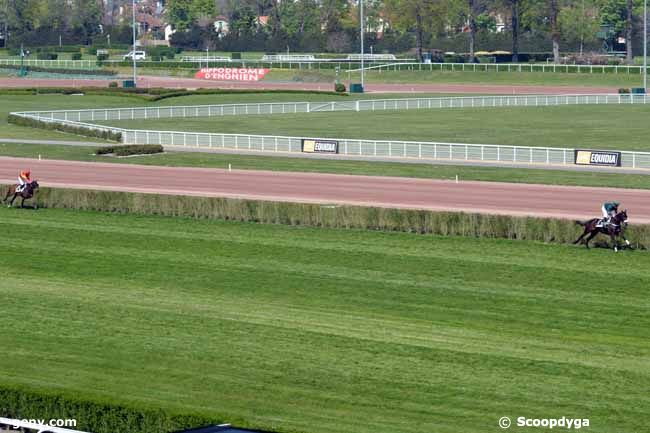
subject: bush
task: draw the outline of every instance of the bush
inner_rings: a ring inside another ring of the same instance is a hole
[[[127,405],[107,400],[99,401],[81,398],[73,394],[42,392],[25,388],[0,385],[0,416],[16,419],[53,419],[76,418],[78,422],[77,428],[84,431],[91,431],[95,433],[113,433],[118,432],[141,433],[167,433],[221,423],[223,419],[190,413],[178,413],[140,404]]]
[[[628,88],[619,88],[618,91],[619,94],[630,94],[631,92],[632,91]]]
[[[142,155],[160,153],[164,152],[163,146],[159,145],[125,145],[123,146],[110,146],[102,147],[98,148],[95,152],[96,155],[107,155],[112,154],[116,156],[123,156]]]
[[[37,59],[40,60],[57,60],[58,58],[58,54],[49,52],[41,52],[37,53]]]
[[[242,56],[240,52],[234,52],[232,53],[231,54],[231,59],[234,60],[241,60]]]
[[[119,87],[118,83],[113,81],[114,82],[110,82],[108,86],[110,88],[117,88]]]
[[[82,55],[79,51],[79,53],[72,53],[71,58],[73,60],[80,60],[82,59]]]
[[[346,86],[342,83],[335,83],[335,92],[340,93],[342,93],[346,92]]]
[[[49,122],[32,118],[24,117],[13,114],[10,114],[7,119],[8,122],[16,125],[36,128],[48,130],[55,130],[88,137],[104,139],[104,140],[120,142],[122,141],[122,134],[118,132],[109,129],[103,130],[68,124]]]

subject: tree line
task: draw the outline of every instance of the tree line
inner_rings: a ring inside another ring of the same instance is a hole
[[[512,53],[513,60],[517,61],[521,52],[549,52],[557,63],[561,52],[601,52],[607,50],[625,50],[628,62],[641,50],[643,0],[364,0],[364,15],[367,36],[364,42],[368,52],[408,52],[419,58],[429,49],[468,53],[471,59],[478,50],[505,50]],[[334,0],[165,0],[162,22],[171,25],[175,31],[171,43],[187,48],[235,51],[355,53],[359,48],[359,1]],[[131,0],[0,0],[0,31],[10,47],[22,42],[42,45],[108,43],[108,34],[114,43],[128,43],[130,36]],[[154,0],[141,0],[137,2],[138,13],[154,14]],[[215,29],[214,23],[217,16],[223,16],[228,23],[228,31]],[[157,28],[152,36],[162,38],[162,29]],[[619,38],[625,39],[626,43],[620,45]]]

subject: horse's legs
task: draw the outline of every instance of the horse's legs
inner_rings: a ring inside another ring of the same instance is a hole
[[[24,205],[25,197],[22,197],[21,206],[21,208],[24,208]]]
[[[609,232],[610,236],[613,246],[613,250],[616,252],[618,252],[618,240],[616,234],[612,231]]]
[[[589,247],[589,242],[599,233],[596,231],[593,232],[592,231],[586,240],[585,243],[586,248],[588,249]]]
[[[13,206],[13,204],[17,196],[17,194],[14,194],[9,204],[9,207]]]
[[[587,234],[590,231],[586,228],[585,227],[584,231],[577,240],[573,242],[574,245],[579,243]]]

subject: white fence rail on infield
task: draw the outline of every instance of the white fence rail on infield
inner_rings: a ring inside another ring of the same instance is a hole
[[[209,133],[197,132],[129,129],[90,123],[105,121],[244,115],[346,111],[364,111],[406,109],[440,109],[455,108],[548,106],[586,104],[648,104],[648,97],[644,95],[531,95],[525,96],[503,96],[389,99],[346,101],[237,104],[175,107],[152,107],[26,112],[12,114],[41,121],[64,124],[100,131],[109,131],[121,134],[125,144],[159,144],[165,146],[181,146],[188,149],[224,149],[275,152],[302,152],[302,139],[337,140],[340,155],[389,158],[410,158],[431,160],[476,161],[549,165],[574,165],[574,149],[527,146],[508,146],[492,144],[476,144],[335,138]],[[621,152],[621,166],[628,168],[650,169],[650,152]]]
[[[394,62],[378,65],[370,65],[363,68],[366,71],[430,71],[473,72],[517,72],[521,73],[528,72],[554,73],[609,74],[641,74],[643,71],[643,66],[628,65],[581,65],[565,64],[543,63],[432,63]],[[362,68],[353,68],[345,71],[349,73],[358,72]]]
[[[429,109],[517,107],[602,104],[649,104],[650,96],[642,94],[596,94],[594,95],[515,95],[493,96],[443,97],[421,98],[352,100],[319,102],[294,102],[227,104],[191,106],[174,106],[65,110],[61,110],[13,113],[32,117],[83,122],[156,119],[169,118],[206,117],[237,115],[257,115],[349,111],[367,111]]]

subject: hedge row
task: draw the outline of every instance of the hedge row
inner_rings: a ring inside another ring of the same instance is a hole
[[[42,129],[49,130],[55,130],[82,136],[94,138],[99,138],[104,140],[120,142],[122,141],[122,134],[118,132],[114,132],[109,130],[99,130],[78,126],[38,120],[10,114],[7,120],[8,122],[16,125]]]
[[[181,217],[206,218],[273,224],[295,225],[314,227],[362,229],[371,230],[409,232],[450,236],[480,237],[525,240],[559,243],[572,243],[582,231],[573,221],[557,219],[444,212],[347,206],[323,206],[316,204],[288,203],[203,197],[144,194],[83,190],[75,190],[42,188],[37,198],[39,206],[44,207]],[[635,248],[650,249],[650,225],[629,227],[628,235]]]
[[[71,394],[37,391],[30,389],[0,385],[0,416],[12,419],[75,419],[78,423],[74,429],[96,433],[114,433],[118,432],[141,433],[169,433],[199,427],[218,424],[224,422],[217,415],[213,418],[198,414],[186,413],[177,413],[143,405],[137,405],[130,406],[108,400],[97,401],[83,398]]]
[[[122,146],[110,146],[102,147],[98,148],[95,152],[96,155],[107,155],[112,154],[116,156],[123,156],[140,155],[149,154],[162,153],[164,150],[162,145],[124,145]]]
[[[85,75],[108,76],[115,76],[118,74],[117,71],[94,69],[90,70],[86,69],[53,68],[45,67],[29,66],[25,66],[24,69],[31,72],[42,72],[62,74],[71,75],[78,75],[82,74]],[[0,69],[5,69],[18,70],[22,69],[20,65],[0,65]]]
[[[88,88],[81,87],[79,88],[8,88],[0,89],[0,95],[49,94],[84,94],[106,96],[129,96],[150,101],[154,101],[181,96],[202,95],[237,94],[252,94],[273,93],[296,94],[309,94],[345,96],[345,94],[327,91],[293,90],[271,89],[266,90],[246,89],[209,89],[187,90],[156,88]]]

